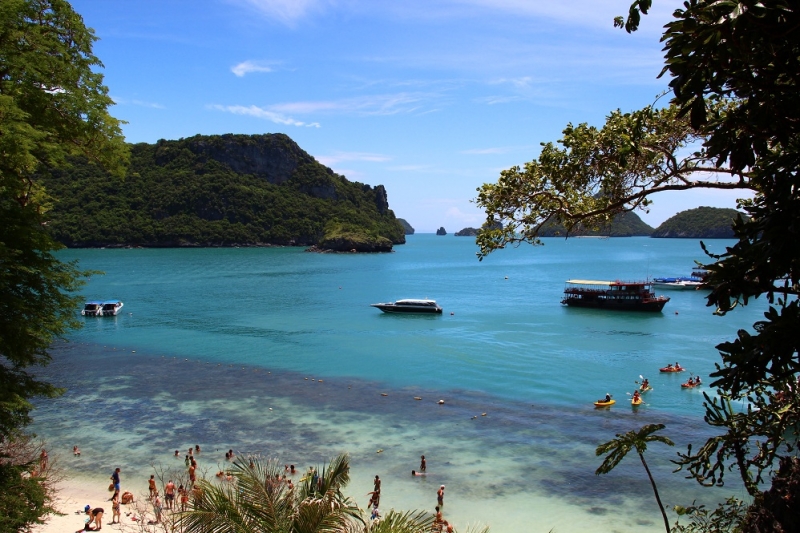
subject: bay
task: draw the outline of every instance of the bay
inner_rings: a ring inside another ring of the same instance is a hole
[[[697,241],[668,239],[545,239],[545,246],[510,248],[478,262],[473,239],[414,234],[392,254],[314,254],[295,248],[156,249],[65,250],[60,257],[106,273],[92,278],[84,291],[88,299],[120,299],[126,303],[119,317],[85,319],[85,327],[54,347],[55,361],[44,374],[69,390],[63,398],[39,402],[34,429],[57,449],[67,450],[79,443],[84,455],[61,457],[69,472],[99,483],[120,463],[143,492],[153,464],[181,470],[171,453],[199,443],[203,448],[202,468],[209,477],[224,466],[224,452],[257,453],[309,467],[342,450],[351,453],[353,468],[351,493],[363,507],[375,473],[383,478],[382,508],[432,510],[438,484],[447,484],[445,515],[459,527],[479,521],[497,531],[656,531],[663,526],[639,460],[632,456],[609,475],[596,477],[594,447],[618,434],[651,422],[661,422],[680,449],[711,434],[702,421],[702,391],[680,389],[684,375],[660,375],[658,368],[677,361],[706,381],[719,357],[713,346],[750,327],[765,309],[759,300],[724,317],[715,317],[699,291],[673,291],[663,313],[630,313],[568,308],[559,304],[566,278],[634,280],[688,274],[696,260],[706,260]],[[710,491],[671,472],[675,449],[653,446],[647,451],[666,505],[688,504],[695,498],[711,502],[730,494],[745,497],[736,484]],[[381,313],[369,303],[427,297],[436,299],[444,309],[442,316],[396,316]],[[642,375],[654,386],[645,406],[634,411],[625,400]],[[591,402],[609,392],[619,401],[611,410],[595,410]],[[409,476],[425,453],[430,471],[424,479]],[[708,241],[711,250],[719,253],[733,241]]]

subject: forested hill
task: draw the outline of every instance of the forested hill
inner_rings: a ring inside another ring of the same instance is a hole
[[[734,233],[732,227],[733,222],[740,214],[747,220],[747,216],[733,209],[725,208],[701,207],[678,213],[661,224],[653,233],[652,237],[677,238],[734,238]]]
[[[369,251],[389,251],[393,245],[405,242],[403,227],[389,208],[385,189],[349,181],[318,162],[284,134],[198,136],[172,141],[161,140],[154,144],[131,145],[131,163],[124,181],[110,177],[96,166],[83,161],[73,161],[70,168],[54,171],[41,179],[55,203],[47,226],[58,240],[71,247],[134,245],[155,247],[257,245],[266,244],[295,245],[314,245],[323,249]]]
[[[606,227],[595,230],[588,230],[579,224],[570,232],[570,236],[608,236],[615,237],[648,236],[653,232],[653,228],[647,224],[636,214],[632,212],[622,212],[614,217],[611,223]],[[548,223],[543,226],[539,234],[542,237],[549,237],[566,236],[566,229],[562,224]]]

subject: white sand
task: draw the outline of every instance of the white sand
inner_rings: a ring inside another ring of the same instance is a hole
[[[132,517],[138,518],[144,509],[146,522],[153,519],[152,506],[148,502],[136,501],[131,504],[121,506],[121,523],[112,524],[112,510],[110,501],[111,493],[98,490],[99,483],[95,480],[72,478],[62,481],[58,486],[58,494],[55,508],[64,515],[49,515],[44,524],[34,527],[32,533],[63,533],[83,531],[87,516],[83,511],[87,504],[93,508],[102,507],[105,511],[102,518],[102,530],[120,531],[133,533],[142,530],[141,523]]]

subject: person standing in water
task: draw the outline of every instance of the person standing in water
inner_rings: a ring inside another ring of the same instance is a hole
[[[424,455],[421,455],[420,463],[420,467],[419,471],[422,472],[426,472],[426,460]]]

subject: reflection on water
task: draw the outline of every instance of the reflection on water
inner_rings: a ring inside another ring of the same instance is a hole
[[[548,404],[545,398],[532,398],[530,403],[502,401],[487,394],[456,390],[429,390],[412,387],[388,389],[386,385],[354,379],[327,378],[249,366],[143,353],[84,343],[56,346],[54,362],[42,376],[69,390],[62,398],[39,402],[35,429],[48,439],[52,449],[68,451],[77,443],[84,454],[79,458],[65,452],[62,461],[71,472],[102,481],[114,467],[122,465],[129,483],[145,491],[152,463],[180,470],[184,449],[199,443],[201,471],[212,476],[224,463],[224,452],[232,448],[239,454],[261,454],[303,467],[323,462],[341,450],[351,453],[353,470],[352,494],[360,505],[376,472],[384,480],[382,501],[387,508],[432,510],[438,484],[448,485],[445,514],[460,527],[477,521],[490,524],[494,531],[567,531],[659,530],[659,521],[652,493],[637,457],[630,457],[608,476],[593,475],[600,461],[593,453],[597,444],[646,423],[661,422],[668,425],[667,433],[683,448],[688,437],[698,440],[707,430],[700,420],[643,409],[634,411],[622,401],[612,410],[568,409]],[[690,503],[693,498],[714,496],[669,471],[674,450],[652,445],[647,456],[666,505]],[[410,477],[422,454],[427,455],[428,477]],[[175,449],[182,450],[181,459],[172,458]]]

